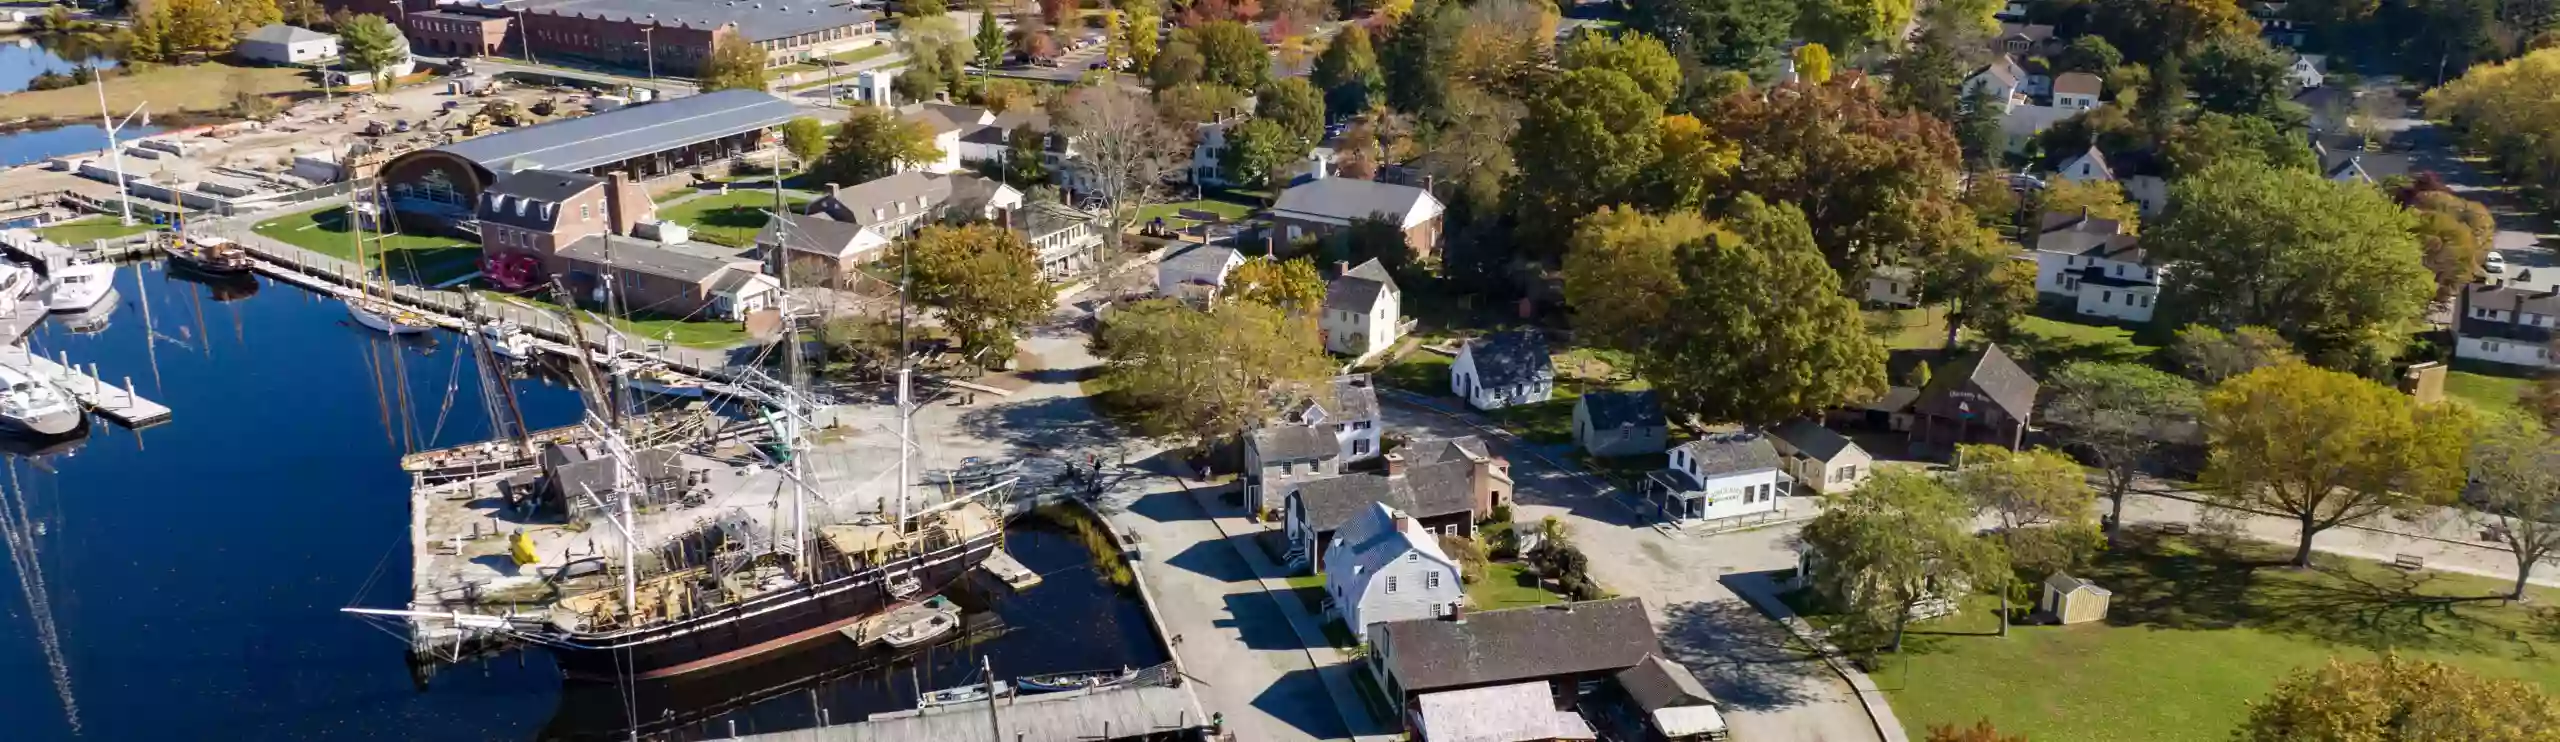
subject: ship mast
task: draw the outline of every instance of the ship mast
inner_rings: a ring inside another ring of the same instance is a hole
[[[791,223],[784,216],[788,210],[781,184],[782,155],[777,155],[772,181],[774,208],[771,218],[775,234],[774,248],[770,250],[779,287],[778,313],[782,322],[786,388],[781,398],[788,407],[782,416],[790,435],[789,459],[784,463],[794,481],[792,505],[792,563],[804,580],[814,574],[814,559],[810,558],[807,521],[807,497],[802,468],[806,415],[812,405],[806,399],[807,390],[791,296],[789,247]]]
[[[910,387],[912,360],[909,344],[909,292],[912,280],[913,239],[908,239],[902,248],[901,269],[899,284],[899,365],[897,376],[896,403],[898,407],[899,432],[898,480],[894,487],[897,499],[896,520],[899,531],[904,534],[908,529],[907,494],[913,478],[910,471],[910,457],[912,445]]]

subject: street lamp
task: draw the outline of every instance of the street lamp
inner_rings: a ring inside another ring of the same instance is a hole
[[[142,113],[147,103],[138,103],[133,112],[129,113],[122,122],[114,121],[107,105],[103,87],[104,74],[92,76],[101,109],[102,127],[106,133],[108,149],[115,168],[120,206],[120,223],[124,226],[130,226],[135,223],[131,213],[129,184],[126,177],[118,134],[136,116]]]
[[[654,84],[654,25],[643,26],[640,30],[644,37],[644,53],[647,58],[648,79],[652,89],[653,101],[655,97]]]

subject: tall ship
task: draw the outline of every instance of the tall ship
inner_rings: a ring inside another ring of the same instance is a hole
[[[542,647],[572,679],[629,682],[696,673],[802,644],[829,641],[882,646],[913,627],[899,625],[998,551],[1003,537],[1002,496],[1011,480],[972,489],[913,485],[911,369],[897,374],[897,467],[854,487],[816,481],[802,469],[810,454],[813,404],[801,380],[795,338],[785,337],[785,382],[745,368],[726,384],[755,408],[754,420],[730,421],[731,429],[653,445],[649,412],[630,408],[634,397],[591,357],[571,363],[571,378],[588,403],[576,432],[528,430],[508,399],[488,403],[501,435],[475,446],[468,473],[433,481],[415,466],[412,533],[416,568],[409,605],[398,608],[350,607],[344,610],[406,630],[413,676],[422,687],[441,666],[527,645]],[[475,342],[485,389],[506,397],[505,360]],[[571,321],[577,347],[589,347],[580,322]]]

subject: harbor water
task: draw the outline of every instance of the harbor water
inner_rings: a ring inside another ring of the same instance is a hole
[[[1156,664],[1165,660],[1134,597],[1101,583],[1075,539],[1028,523],[1009,530],[1009,549],[1047,581],[1016,596],[996,589],[968,599],[974,624],[996,628],[895,661],[856,663],[830,645],[672,684],[625,689],[566,686],[539,651],[447,669],[420,693],[402,661],[406,641],[338,611],[347,605],[400,606],[409,596],[409,479],[396,464],[404,450],[481,440],[490,430],[467,352],[452,334],[396,341],[352,326],[341,304],[283,284],[205,284],[145,264],[118,273],[117,307],[98,330],[76,334],[59,317],[35,331],[33,349],[69,358],[174,409],[172,422],[136,432],[94,420],[85,442],[0,456],[11,578],[0,580],[0,712],[6,740],[333,739],[503,740],[625,738],[636,725],[651,738],[700,738],[858,720],[863,714],[911,706],[916,690],[970,683],[983,654],[1006,676]],[[565,425],[579,416],[578,395],[560,383],[534,378],[513,381],[531,426]]]
[[[40,129],[0,133],[0,168],[38,162],[61,155],[102,150],[106,145],[104,130],[93,117],[89,123]],[[76,66],[73,61],[64,59],[34,42],[30,37],[0,38],[0,95],[23,90],[34,77],[44,73],[68,73]],[[137,120],[124,131],[127,137],[145,136],[162,130]],[[92,67],[112,65],[110,60],[87,60]]]

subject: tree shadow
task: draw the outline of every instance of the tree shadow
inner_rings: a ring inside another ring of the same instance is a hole
[[[1315,739],[1341,739],[1353,736],[1343,726],[1340,714],[1336,709],[1318,671],[1311,667],[1285,673],[1252,700],[1251,706]]]
[[[1053,453],[1067,450],[1105,446],[1120,441],[1121,433],[1084,398],[1053,397],[1005,403],[971,410],[960,416],[959,423],[969,434],[984,440],[1001,441],[1019,448]]]
[[[1138,498],[1127,506],[1126,511],[1158,522],[1166,523],[1193,520],[1207,520],[1212,517],[1201,509],[1191,493],[1178,490],[1148,494]]]
[[[1238,546],[1224,541],[1210,540],[1197,542],[1164,561],[1166,565],[1198,574],[1218,581],[1230,583],[1257,580],[1257,574],[1236,550]]]
[[[2286,579],[2269,579],[2257,592],[2262,627],[2324,642],[2377,651],[2394,648],[2426,649],[2479,654],[2496,650],[2492,640],[2501,638],[2530,650],[2518,632],[2463,609],[2502,601],[2502,596],[2456,596],[2426,589],[2443,578],[2438,573],[2360,573],[2351,569],[2317,567]]]
[[[2082,576],[2112,592],[2107,622],[2112,625],[2202,630],[2233,628],[2255,617],[2249,594],[2259,581],[2258,570],[2282,564],[2275,561],[2250,558],[2209,539],[2197,542],[2165,534],[2153,528],[2128,527],[2120,533],[2118,546],[2102,552]]]
[[[1257,592],[1229,593],[1222,597],[1230,617],[1212,622],[1216,625],[1237,630],[1239,641],[1249,648],[1259,650],[1298,650],[1307,648],[1275,601],[1297,599],[1294,595]]]
[[[1701,601],[1667,606],[1660,634],[1667,657],[1689,668],[1716,699],[1729,708],[1757,711],[1782,709],[1820,701],[1807,690],[1828,682],[1828,670],[1814,654],[1781,625],[1742,601]]]

